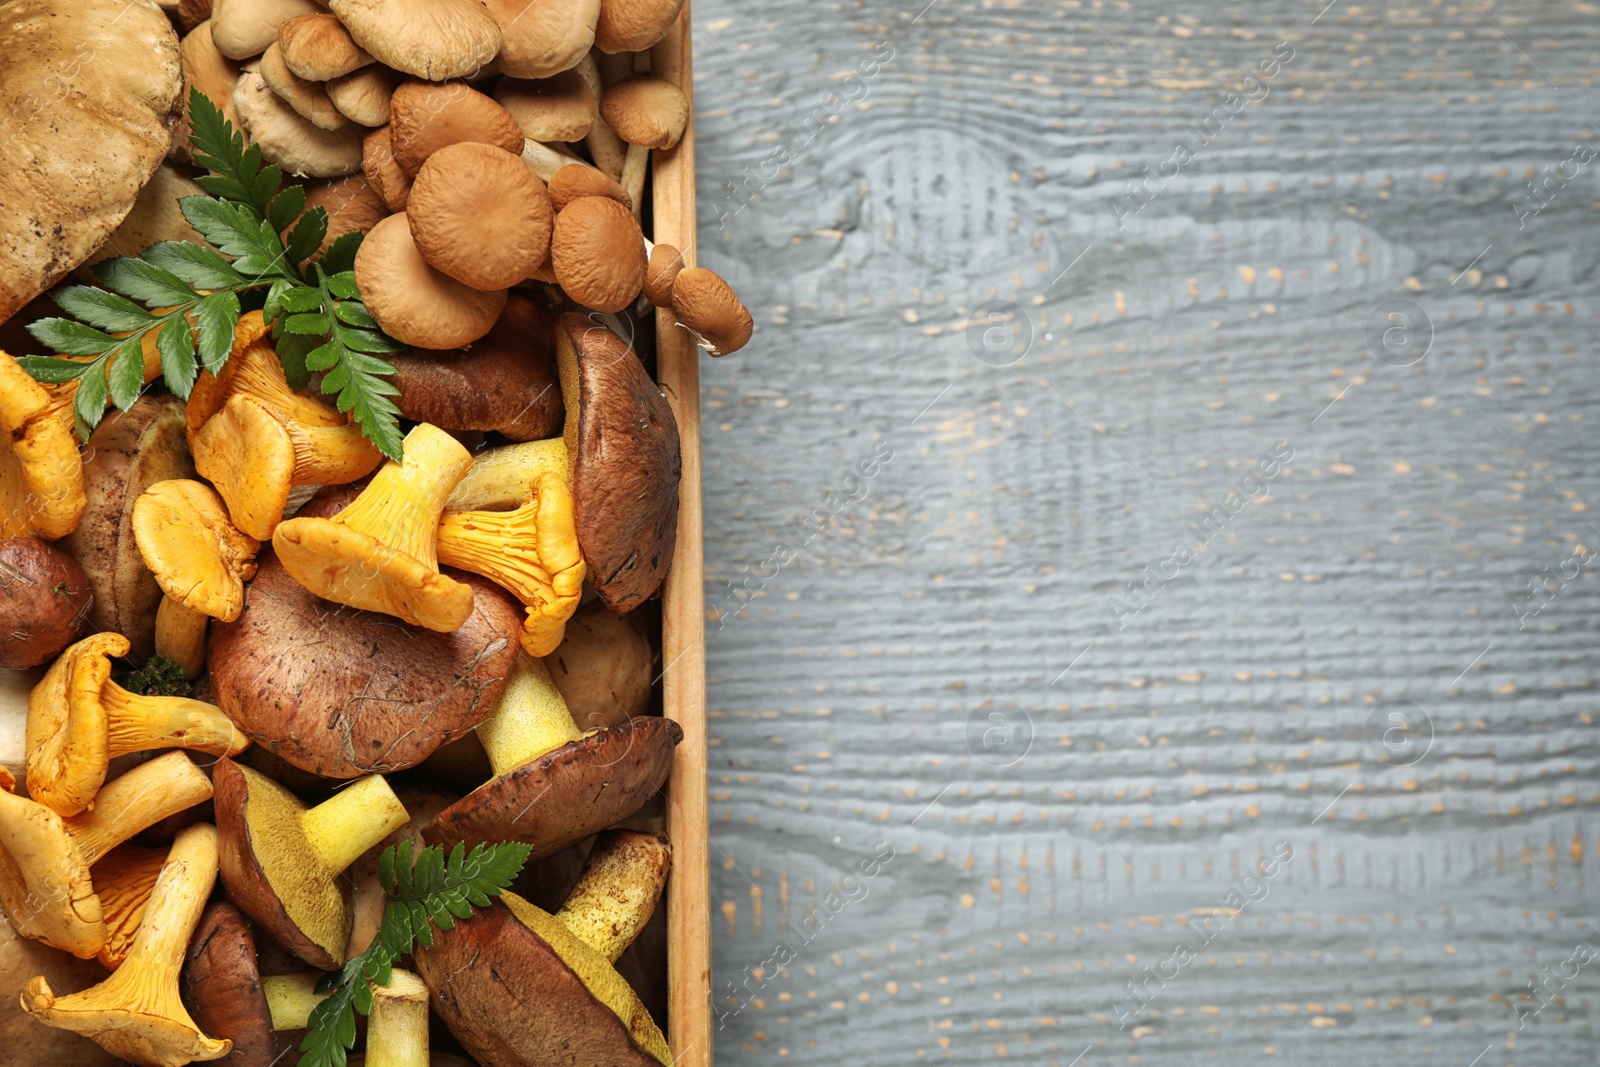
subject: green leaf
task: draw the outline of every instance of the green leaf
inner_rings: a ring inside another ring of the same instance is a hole
[[[180,316],[174,316],[162,327],[157,339],[158,350],[160,354],[164,380],[173,393],[187,400],[197,376],[196,351],[192,329],[186,319]]]
[[[283,305],[286,310],[295,313],[304,313],[322,310],[323,302],[323,295],[319,289],[307,286],[300,286],[296,285],[284,293]],[[326,328],[322,332],[327,333]]]
[[[223,254],[234,257],[233,269],[248,277],[294,277],[293,266],[288,260],[281,239],[270,223],[250,206],[191,195],[179,200],[180,209],[193,227]]]
[[[304,185],[292,184],[282,190],[272,201],[267,210],[267,217],[275,229],[281,232],[289,228],[305,209],[306,201],[306,191]]]
[[[358,352],[375,353],[403,352],[407,347],[384,334],[362,330],[342,331],[342,339],[346,347]]]
[[[330,282],[337,281],[353,270],[356,254],[365,236],[358,231],[350,231],[339,236],[330,246],[318,262],[318,266],[329,276]],[[343,292],[336,285],[333,290],[336,295],[346,299],[355,298],[353,275],[349,275],[350,292]]]
[[[95,364],[57,358],[52,356],[22,356],[15,361],[32,377],[37,381],[49,384],[59,384],[74,380],[81,376]]]
[[[334,311],[335,316],[344,324],[355,328],[375,330],[379,329],[378,325],[364,306],[359,301],[341,301],[335,304]]]
[[[297,314],[289,316],[284,323],[284,329],[287,333],[320,336],[328,334],[332,327],[328,316],[319,313],[315,314]]]
[[[73,403],[75,422],[79,424],[80,432],[86,427],[91,430],[102,420],[106,402],[106,381],[105,370],[107,357],[103,356],[92,364],[81,378]]]
[[[240,317],[240,305],[238,295],[231,291],[221,291],[202,298],[195,306],[195,323],[198,334],[198,349],[201,361],[207,370],[215,376],[220,373],[227,360],[233,344],[233,330]]]
[[[269,289],[262,308],[262,314],[265,322],[272,323],[278,316],[282,308],[282,301],[285,294],[293,288],[293,283],[286,279],[280,279],[273,282]]]
[[[139,329],[152,321],[150,313],[126,298],[105,290],[83,286],[70,286],[53,292],[52,299],[63,311],[84,323],[110,332],[125,332]]]
[[[155,264],[142,259],[119,257],[101,261],[91,268],[96,277],[111,290],[151,308],[176,306],[196,299],[197,295],[190,286],[175,274]]]
[[[28,332],[43,345],[55,352],[67,355],[86,356],[97,356],[116,343],[116,339],[104,332],[68,319],[58,318],[44,318],[28,325]]]
[[[309,372],[306,361],[306,353],[320,343],[320,337],[292,334],[286,334],[275,341],[275,350],[290,388],[298,391],[304,389],[309,383]]]
[[[286,246],[290,260],[296,263],[306,260],[316,252],[327,232],[328,226],[328,216],[325,209],[319,206],[308,210],[287,237]]]
[[[141,259],[168,271],[196,289],[216,290],[244,283],[246,279],[221,255],[213,249],[189,242],[179,241],[158,242],[141,253]]]
[[[109,355],[110,361],[109,383],[111,399],[118,409],[125,411],[137,400],[144,386],[142,339],[136,335],[124,341]]]

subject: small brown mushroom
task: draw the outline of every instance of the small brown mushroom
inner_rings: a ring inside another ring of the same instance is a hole
[[[683,6],[684,0],[602,0],[600,12],[596,27],[596,45],[603,53],[639,52],[649,49],[663,38],[671,27]]]
[[[357,174],[318,182],[307,182],[307,208],[322,207],[327,213],[329,219],[327,233],[318,253],[322,254],[338,237],[350,232],[366,233],[390,212],[386,203],[375,187],[362,175]]]
[[[335,107],[350,120],[363,126],[375,128],[388,124],[392,94],[405,79],[405,75],[384,66],[373,64],[346,75],[329,80],[325,85],[325,89]]]
[[[618,312],[632,303],[643,287],[646,265],[643,236],[635,217],[620,202],[606,197],[588,196],[571,201],[556,217],[551,246],[551,266],[562,289],[577,303],[604,312]]]
[[[606,88],[600,103],[600,113],[619,137],[629,145],[620,182],[633,200],[636,212],[642,200],[649,153],[653,149],[670,149],[676,145],[686,129],[689,119],[689,104],[682,91],[669,82],[645,74],[625,79]]]
[[[521,154],[525,139],[515,120],[505,108],[486,95],[461,82],[437,83],[412,80],[402,84],[395,90],[390,102],[390,133],[396,161],[407,174],[415,176],[427,158],[444,146],[459,142],[476,142],[493,145],[515,155]]]
[[[59,549],[35,538],[16,538],[0,541],[0,667],[16,670],[29,668],[51,660],[78,637],[87,619],[92,598],[92,588],[79,563]],[[555,397],[559,404],[559,387]]]
[[[514,78],[546,78],[572,67],[588,52],[594,41],[595,25],[599,14],[600,0],[485,0],[487,7],[502,29],[503,44],[494,66],[503,73]]]
[[[727,355],[742,348],[751,338],[754,326],[753,318],[726,281],[712,271],[702,268],[688,268],[676,275],[671,292],[671,306],[680,324],[695,335],[698,344],[715,356]]]
[[[657,243],[650,249],[643,292],[655,307],[670,307],[674,283],[686,265],[682,253],[674,246],[664,243]]]
[[[632,200],[622,186],[601,170],[585,165],[570,164],[562,167],[554,173],[548,184],[548,193],[554,208],[557,212],[564,210],[571,202],[582,197],[603,197],[615,200],[632,211]]]
[[[369,232],[356,256],[355,269],[357,282],[370,314],[389,335],[410,346],[446,350],[472,343],[488,333],[506,306],[506,290],[487,292],[469,287],[429,265],[416,247],[405,211],[380,220]]]
[[[330,0],[329,6],[358,44],[383,64],[417,77],[434,81],[470,76],[484,68],[499,52],[502,42],[501,28],[479,0]]]
[[[655,677],[654,656],[650,643],[629,616],[618,616],[596,601],[580,609],[567,623],[563,642],[544,660],[576,723],[583,729],[612,727],[648,711]]]
[[[278,39],[283,61],[292,73],[309,82],[321,83],[347,75],[374,62],[373,57],[358,45],[335,15],[320,12],[291,18],[280,26]]]
[[[495,99],[511,114],[526,138],[542,142],[577,142],[585,139],[597,115],[597,100],[580,74],[573,69],[550,77],[532,80],[504,78],[496,89]]]
[[[458,142],[433,151],[416,175],[407,203],[406,214],[416,247],[428,264],[465,285],[484,291],[503,290],[529,276],[548,256],[554,217],[544,183],[516,155],[485,143]]]
[[[391,213],[405,211],[412,183],[411,177],[400,168],[394,156],[390,126],[384,126],[366,133],[363,142],[362,172]]]
[[[288,1054],[298,1042],[275,1034],[259,968],[256,940],[249,920],[232,904],[220,899],[211,903],[202,914],[186,953],[180,988],[183,1001],[202,1031],[217,1038],[230,1040],[234,1046],[227,1062],[234,1067],[267,1067],[288,1062]]]
[[[302,117],[320,129],[333,131],[345,127],[350,121],[334,107],[321,82],[306,80],[295,73],[285,63],[280,44],[275,41],[258,59],[258,67],[261,77],[272,90]]]

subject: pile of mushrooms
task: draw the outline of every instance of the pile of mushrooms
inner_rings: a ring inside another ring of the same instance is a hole
[[[60,1064],[293,1063],[323,975],[366,949],[383,913],[377,856],[385,846],[528,842],[532,857],[516,887],[397,965],[362,1028],[366,1066],[669,1063],[666,1038],[616,961],[654,913],[671,865],[660,795],[683,731],[659,712],[660,648],[638,609],[658,595],[673,562],[682,460],[674,410],[631,344],[633,318],[661,309],[716,356],[745,345],[754,324],[725,281],[668,245],[648,241],[650,163],[679,144],[690,123],[684,94],[649,71],[649,52],[679,17],[682,0],[0,0],[0,42],[17,61],[0,70],[0,102],[22,118],[15,146],[40,162],[48,186],[28,186],[23,167],[0,172],[0,243],[13,263],[0,290],[0,810],[0,910],[16,937],[0,938],[0,1036]],[[356,279],[373,318],[408,349],[395,357],[404,458],[390,461],[315,386],[291,386],[260,311],[242,315],[221,373],[201,373],[187,400],[166,393],[154,334],[144,352],[145,395],[78,443],[71,411],[77,386],[37,383],[7,351],[56,283],[98,284],[84,265],[170,239],[200,242],[173,204],[199,191],[183,101],[194,86],[331,214],[329,236],[362,231]],[[84,58],[58,99],[27,88],[74,51]],[[93,168],[73,155],[93,143]]]

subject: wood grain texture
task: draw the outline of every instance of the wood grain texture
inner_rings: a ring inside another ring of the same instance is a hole
[[[1532,1000],[1527,984],[1600,940],[1600,739],[1596,730],[1596,469],[1596,182],[1592,154],[1600,32],[1591,3],[1093,3],[700,3],[695,25],[700,263],[724,274],[752,307],[759,330],[746,351],[702,366],[715,1046],[721,1064],[1278,1064],[1591,1065],[1600,1042],[1600,958]],[[1195,554],[1120,621],[1111,605],[1183,545]],[[1161,168],[1182,141],[1192,157],[1134,198],[1129,179]],[[1260,884],[1243,880],[1281,842],[1294,853]],[[1572,569],[1529,615],[1528,581]],[[1282,446],[1294,459],[1246,482]],[[1198,946],[1186,964],[1166,963],[1179,941]],[[1151,1001],[1129,1018],[1135,980]],[[1262,77],[1281,42],[1294,54]],[[1227,111],[1230,90],[1260,98]]]

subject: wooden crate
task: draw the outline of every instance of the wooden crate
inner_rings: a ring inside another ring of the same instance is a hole
[[[709,1067],[712,1056],[710,1004],[710,946],[703,586],[698,348],[667,311],[656,311],[657,377],[673,408],[680,430],[683,463],[679,520],[673,568],[665,584],[662,607],[663,713],[681,723],[685,737],[678,747],[667,791],[667,822],[673,849],[673,871],[666,893],[668,936],[668,1035],[676,1067]],[[696,223],[693,119],[676,149],[653,153],[653,239],[674,245],[683,252],[687,266],[695,266]],[[651,51],[651,73],[675,83],[693,103],[690,14],[687,4],[671,33]]]

